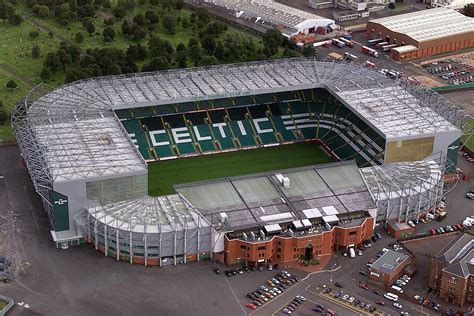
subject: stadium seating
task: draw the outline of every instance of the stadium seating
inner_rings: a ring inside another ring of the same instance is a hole
[[[116,113],[135,142],[145,159],[157,159],[180,156],[195,155],[222,150],[234,150],[246,147],[256,147],[280,143],[321,139],[342,159],[355,159],[360,166],[365,166],[383,163],[385,140],[358,116],[335,99],[330,93],[323,89],[313,89],[311,90],[281,92],[277,93],[236,97],[224,99],[200,100],[185,103],[119,110]]]

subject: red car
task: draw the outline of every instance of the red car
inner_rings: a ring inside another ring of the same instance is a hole
[[[256,306],[255,305],[251,303],[247,303],[246,306],[247,307],[250,309],[255,310],[256,308]]]
[[[380,305],[383,306],[385,305],[385,302],[380,300],[376,300],[375,303]]]
[[[436,233],[435,229],[430,229],[429,231],[431,235],[436,235]]]
[[[360,282],[359,285],[359,287],[365,289],[365,290],[369,290],[369,288],[367,284],[366,283]]]

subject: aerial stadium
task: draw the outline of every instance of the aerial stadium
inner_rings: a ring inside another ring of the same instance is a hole
[[[51,235],[57,247],[64,248],[87,241],[105,255],[121,260],[148,265],[179,264],[211,257],[228,264],[245,263],[291,262],[303,256],[310,258],[326,256],[341,248],[351,247],[370,237],[376,223],[403,222],[424,217],[443,196],[444,175],[449,161],[456,163],[459,141],[468,116],[432,90],[388,78],[357,63],[298,58],[94,78],[75,82],[53,89],[40,84],[17,104],[12,114],[12,124],[17,141],[34,186],[42,201],[51,225]]]

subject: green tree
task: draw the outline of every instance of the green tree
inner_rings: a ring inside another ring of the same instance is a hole
[[[8,120],[8,114],[4,106],[2,101],[0,101],[0,124],[4,125],[3,124]]]
[[[302,52],[305,57],[310,57],[315,55],[316,51],[313,45],[311,44],[305,44]]]
[[[95,26],[90,19],[86,19],[84,20],[83,21],[83,26],[89,34],[91,37],[93,33],[94,33],[96,29]]]
[[[10,80],[6,83],[5,87],[10,90],[15,90],[17,87],[17,85],[15,81],[14,80]]]
[[[202,48],[206,51],[206,53],[210,55],[214,54],[217,44],[215,37],[211,34],[212,35],[208,35],[201,37],[201,44]]]
[[[10,15],[8,19],[8,23],[13,26],[20,26],[23,21],[23,19],[20,15],[16,14],[12,14],[14,15]]]
[[[186,46],[182,43],[180,43],[176,48],[176,62],[179,68],[186,68],[187,64],[187,51]]]
[[[204,55],[202,49],[198,46],[200,45],[194,45],[188,48],[188,55],[191,61],[193,62],[194,66],[199,66],[201,63],[203,56]]]
[[[138,25],[142,26],[144,25],[146,21],[145,22],[145,17],[140,13],[136,15],[133,19],[134,22]]]
[[[143,60],[146,58],[147,54],[146,47],[142,46],[140,43],[135,44],[137,45],[130,45],[127,49],[127,57],[135,61],[138,60]]]
[[[216,57],[215,56],[211,56],[207,55],[203,57],[201,61],[201,65],[205,66],[210,65],[215,65],[219,63]]]
[[[465,5],[463,9],[463,13],[467,16],[472,17],[474,17],[474,3],[470,3],[470,4]]]
[[[9,17],[10,16],[14,14],[15,10],[14,6],[6,1],[2,0],[0,0],[0,20],[7,20]]]
[[[40,34],[36,31],[31,31],[29,34],[29,36],[33,39],[37,38],[39,35]]]
[[[48,6],[44,5],[34,5],[32,9],[33,13],[36,15],[41,18],[47,18],[50,14],[50,10]]]
[[[163,26],[169,34],[173,34],[172,35],[176,33],[177,25],[177,19],[175,15],[168,14],[163,17]]]
[[[58,56],[54,53],[48,53],[43,64],[44,67],[48,69],[52,72],[54,72],[61,69],[63,65],[62,64]]]
[[[41,71],[40,76],[42,80],[46,81],[50,79],[52,75],[51,71],[47,68],[43,68]]]
[[[84,37],[82,33],[81,32],[77,32],[75,35],[75,41],[78,43],[83,43],[84,39]]]
[[[283,36],[279,30],[275,29],[270,29],[265,32],[263,36],[264,50],[265,55],[268,57],[275,55],[278,51],[279,47],[282,45],[283,41]]]
[[[115,35],[115,31],[112,27],[108,26],[105,29],[104,27],[103,34],[104,38],[105,38],[109,37],[112,41],[115,38],[116,34]]]
[[[391,2],[390,2],[388,6],[389,9],[395,9],[396,7],[395,3]]]
[[[145,13],[145,19],[151,24],[155,24],[159,22],[159,18],[157,14],[153,11],[150,10]]]
[[[38,59],[40,56],[40,47],[36,44],[34,44],[32,48],[32,50],[31,54],[32,58]]]
[[[148,50],[151,56],[154,57],[164,56],[170,63],[172,56],[173,52],[174,54],[174,49],[170,42],[166,40],[164,40],[158,37],[153,37],[149,40],[148,45]]]
[[[206,25],[207,24],[210,22],[210,16],[208,10],[204,8],[200,8],[196,10],[197,17],[202,23]]]
[[[169,62],[165,57],[161,56],[160,57],[156,57],[152,58],[148,64],[144,65],[142,71],[149,71],[164,70],[169,69],[171,68],[171,64]]]

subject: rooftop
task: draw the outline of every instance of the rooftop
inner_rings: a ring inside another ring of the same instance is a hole
[[[422,161],[393,163],[363,168],[359,169],[365,180],[372,195],[378,200],[385,200],[390,197],[393,198],[410,195],[416,192],[427,192],[436,186],[442,184],[442,171],[440,165],[433,159],[428,158]]]
[[[52,91],[47,90],[45,85],[36,87],[12,112],[13,130],[35,180],[47,178],[51,181],[86,178],[129,172],[146,172],[146,164],[114,113],[116,109],[163,105],[207,99],[229,98],[239,96],[309,89],[320,87],[330,91],[370,125],[388,137],[431,134],[435,132],[452,131],[463,127],[468,117],[465,113],[431,90],[407,85],[391,80],[377,72],[355,63],[298,58],[225,65],[219,65],[203,68],[182,69],[86,79],[62,86]]]
[[[461,233],[450,243],[439,252],[436,257],[443,260],[448,264],[443,270],[459,276],[465,278],[470,275],[474,275],[474,236],[468,233]]]
[[[96,206],[88,209],[88,214],[96,220],[110,228],[121,230],[127,232],[152,234],[157,233],[164,233],[176,231],[189,230],[209,226],[209,223],[184,200],[179,195],[175,194],[166,196],[156,197],[147,196],[136,199],[119,202],[100,206]]]
[[[424,10],[372,20],[370,22],[379,24],[387,28],[392,31],[405,34],[415,40],[420,42],[434,40],[440,38],[468,32],[474,33],[474,19],[466,16],[452,9],[440,8],[432,8],[434,9]]]
[[[223,230],[231,230],[262,227],[268,225],[301,221],[306,219],[330,222],[351,218],[351,214],[376,207],[354,162],[344,162],[277,171],[269,173],[230,178],[175,186],[176,191],[182,195],[214,225],[221,226]],[[289,178],[290,186],[285,188],[276,177],[280,175]]]
[[[262,21],[269,22],[275,25],[282,25],[290,27],[294,27],[306,20],[313,19],[322,19],[326,20],[328,19],[279,3],[272,0],[213,0],[212,4],[224,7],[229,10],[233,11],[240,16],[245,16],[251,18],[260,18]]]
[[[372,264],[371,268],[384,274],[388,274],[392,273],[395,269],[406,261],[409,257],[408,255],[391,250],[389,250]]]

